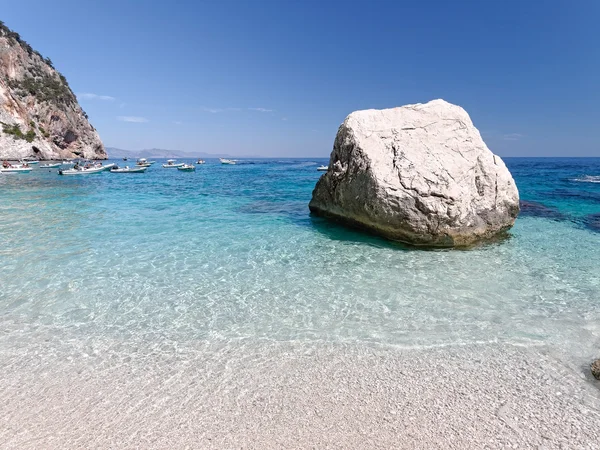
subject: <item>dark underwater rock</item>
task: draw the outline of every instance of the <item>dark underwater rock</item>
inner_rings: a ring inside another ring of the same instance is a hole
[[[555,208],[547,206],[539,202],[527,201],[522,200],[520,203],[520,214],[524,216],[541,217],[550,219],[555,220],[566,220],[568,216],[566,216]]]
[[[585,226],[589,229],[596,232],[600,232],[600,213],[595,213],[597,214],[591,214],[587,216],[584,220]]]

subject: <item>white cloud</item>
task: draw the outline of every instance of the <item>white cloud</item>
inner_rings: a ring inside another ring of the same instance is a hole
[[[100,95],[92,93],[79,93],[75,95],[80,99],[93,100],[113,101],[117,99],[116,98],[111,96],[105,95]]]
[[[213,113],[217,113],[222,112],[225,110],[216,108],[211,108],[203,107],[202,109],[206,112]]]
[[[256,111],[261,112],[272,112],[275,110],[264,108],[248,108],[248,110]]]
[[[202,107],[202,110],[206,112],[213,113],[220,113],[230,111],[241,111],[241,108],[236,108],[232,107],[228,108],[214,108]]]
[[[148,119],[143,117],[131,116],[118,116],[117,119],[124,122],[139,123],[143,123],[148,122]]]
[[[289,120],[286,118],[288,117],[284,117],[280,120],[285,121]]]
[[[180,121],[173,121],[173,124],[178,125],[182,125],[182,122]]]
[[[523,136],[522,134],[516,133],[512,133],[508,134],[505,134],[503,137],[504,140],[511,141],[516,141],[522,138]]]

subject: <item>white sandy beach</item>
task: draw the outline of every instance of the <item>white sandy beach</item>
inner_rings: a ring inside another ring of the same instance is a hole
[[[406,349],[359,346],[273,343],[177,348],[159,344],[149,347],[122,344],[120,352],[103,353],[99,350],[76,358],[49,346],[36,349],[40,359],[22,358],[18,351],[0,353],[3,361],[0,382],[0,447],[10,449],[120,448],[166,449],[171,448],[355,448],[597,448],[600,441],[600,391],[596,382],[586,378],[585,368],[565,364],[543,347],[528,348],[497,344],[440,347],[427,349]]]

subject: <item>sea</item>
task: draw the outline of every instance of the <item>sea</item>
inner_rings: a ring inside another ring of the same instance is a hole
[[[55,170],[37,168],[29,174],[0,175],[0,358],[18,357],[44,369],[48,355],[66,360],[127,361],[138,345],[154,345],[177,358],[177,352],[201,342],[228,346],[258,342],[291,342],[307,348],[322,343],[347,343],[404,348],[424,348],[489,343],[552,347],[575,365],[585,366],[600,350],[600,158],[505,158],[518,186],[523,206],[515,225],[505,239],[466,250],[422,250],[370,236],[311,215],[307,206],[320,173],[315,169],[328,159],[303,159],[240,159],[236,165],[222,165],[211,159],[191,173],[162,168],[160,159],[144,174],[102,174],[73,177],[59,176]]]

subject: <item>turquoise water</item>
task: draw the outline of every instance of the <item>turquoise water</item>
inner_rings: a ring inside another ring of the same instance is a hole
[[[80,353],[89,342],[135,340],[169,343],[172,347],[197,342],[233,342],[239,339],[307,342],[360,342],[411,347],[498,341],[527,345],[551,345],[583,360],[596,352],[600,339],[600,226],[597,215],[600,211],[600,159],[506,159],[527,205],[507,240],[466,251],[441,250],[429,251],[415,250],[352,231],[310,216],[307,205],[319,174],[315,168],[327,160],[285,160],[246,160],[235,166],[224,166],[210,159],[193,174],[164,169],[157,162],[146,174],[103,174],[69,178],[38,169],[27,175],[0,175],[0,349],[26,352],[57,335],[69,335],[68,345]],[[106,356],[120,351],[109,346]]]

